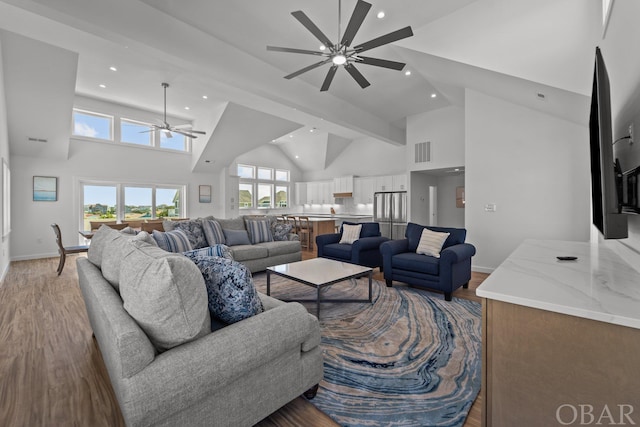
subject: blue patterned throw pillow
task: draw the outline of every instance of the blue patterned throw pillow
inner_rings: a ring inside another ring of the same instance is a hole
[[[192,259],[201,272],[205,281],[208,297],[208,304],[211,315],[228,324],[237,322],[263,312],[264,308],[261,300],[253,283],[251,273],[243,264],[229,259],[218,257],[199,256]]]
[[[168,252],[185,252],[193,249],[186,233],[180,230],[176,230],[167,232],[161,232],[153,229],[153,237],[160,248]]]
[[[273,223],[272,227],[273,241],[288,241],[288,235],[292,229],[292,224],[286,223],[277,222]]]
[[[209,246],[213,246],[215,244],[225,244],[226,242],[224,233],[222,227],[218,221],[207,219],[202,220],[202,226],[207,242]]]
[[[229,247],[223,244],[216,244],[205,248],[197,249],[191,251],[183,252],[183,256],[184,255],[192,259],[203,256],[215,256],[229,259],[233,260],[233,257],[229,248]]]
[[[274,241],[271,232],[270,220],[267,218],[261,218],[259,219],[247,219],[245,220],[247,232],[248,232],[251,244]]]
[[[188,237],[192,247],[195,249],[203,248],[208,246],[204,231],[200,220],[186,220],[184,221],[176,221],[173,226],[173,230],[180,230],[184,232]]]

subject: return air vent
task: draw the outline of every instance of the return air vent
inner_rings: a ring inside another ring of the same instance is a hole
[[[423,142],[415,144],[415,163],[422,163],[431,161],[431,141]]]
[[[45,143],[49,141],[47,139],[39,138],[28,137],[28,141],[33,142],[41,142]]]

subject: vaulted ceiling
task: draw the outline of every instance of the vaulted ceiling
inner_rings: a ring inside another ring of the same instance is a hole
[[[338,0],[238,0],[228,1],[194,0],[184,1],[162,0],[0,0],[0,40],[2,49],[12,154],[64,157],[68,154],[71,108],[76,94],[158,112],[162,112],[162,82],[170,83],[167,112],[208,132],[194,143],[193,171],[206,171],[223,166],[236,156],[262,144],[273,143],[304,170],[324,169],[351,140],[368,137],[396,145],[405,145],[405,117],[449,106],[464,107],[464,89],[470,88],[579,123],[585,123],[586,96],[590,93],[593,52],[602,35],[600,2],[576,0],[369,0],[373,5],[353,43],[359,43],[411,24],[415,36],[371,50],[366,55],[407,63],[410,77],[401,72],[363,65],[358,68],[372,84],[364,90],[343,70],[338,70],[329,92],[319,91],[328,67],[323,66],[288,81],[283,76],[318,61],[315,56],[266,51],[267,44],[313,50],[320,44],[290,13],[302,9],[331,40],[338,37]],[[357,0],[342,0],[341,26],[344,30]],[[27,138],[47,139],[47,143],[29,142]],[[382,20],[375,16],[382,9],[386,15]]]

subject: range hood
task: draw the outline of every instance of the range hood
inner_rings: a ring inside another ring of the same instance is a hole
[[[343,193],[333,193],[333,197],[336,198],[352,198],[353,196],[352,192],[345,192]]]

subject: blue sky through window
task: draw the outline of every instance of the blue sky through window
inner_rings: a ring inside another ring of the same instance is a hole
[[[122,120],[121,125],[121,141],[124,142],[148,146],[151,145],[151,136],[150,127],[147,125]]]
[[[74,125],[73,132],[74,135],[84,136],[101,139],[112,140],[111,131],[112,125],[111,127],[112,120],[110,117],[100,116],[82,113],[83,112],[74,111],[73,116]]]

